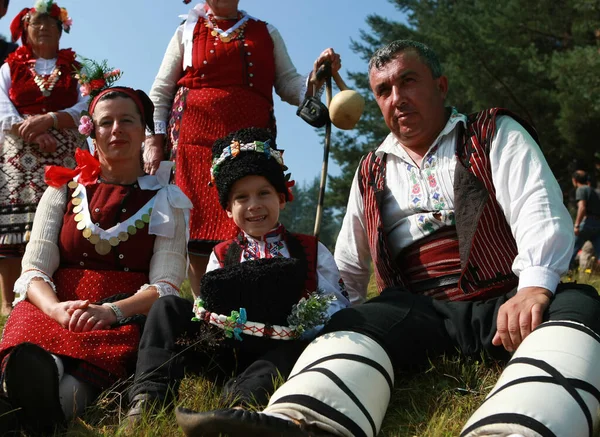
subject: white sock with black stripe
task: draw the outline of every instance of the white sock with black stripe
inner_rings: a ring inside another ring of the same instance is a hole
[[[393,385],[393,371],[392,364],[385,350],[376,342],[367,336],[349,331],[341,331],[327,334],[317,338],[309,345],[299,358],[286,382],[273,395],[264,413],[280,417],[282,415],[316,425],[320,428],[335,435],[351,437],[373,437],[379,432],[390,398]]]
[[[592,437],[599,427],[600,387],[600,337],[584,325],[567,321],[550,321],[541,325],[523,341],[485,401],[469,420],[463,429],[460,437],[507,436],[515,434],[525,437]]]

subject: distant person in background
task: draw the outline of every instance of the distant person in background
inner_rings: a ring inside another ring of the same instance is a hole
[[[588,175],[584,170],[576,170],[572,176],[572,181],[573,185],[576,189],[576,194],[577,210],[574,222],[574,232],[576,236],[573,253],[571,260],[571,267],[573,267],[577,254],[582,248],[586,241],[590,241],[594,248],[598,260],[600,256],[600,197],[594,188],[589,184]]]
[[[78,64],[75,60],[75,53],[69,49],[59,49],[59,42],[63,31],[68,32],[72,23],[67,11],[52,1],[37,1],[35,8],[24,8],[12,21],[10,27],[13,41],[22,40],[23,45],[10,55],[0,69],[0,142],[2,149],[0,156],[0,286],[2,290],[2,315],[9,314],[14,297],[13,286],[20,274],[22,257],[29,237],[36,209],[46,187],[44,180],[44,169],[46,165],[75,166],[74,153],[77,148],[87,148],[87,141],[79,135],[76,129],[81,111],[87,108],[87,98],[80,95],[77,80],[72,76]]]
[[[0,37],[0,64],[4,62],[8,55],[17,49],[18,45],[13,42],[7,41],[4,37]],[[0,18],[3,18],[7,14],[9,4],[9,0],[3,0],[5,1],[0,0]]]
[[[324,83],[316,79],[316,68],[326,61],[331,62],[333,72],[339,70],[341,64],[339,55],[330,48],[321,53],[314,64],[312,72],[307,76],[300,75],[292,63],[281,35],[273,26],[238,9],[239,0],[208,0],[191,9],[184,23],[178,27],[170,42],[149,95],[156,107],[155,118],[156,134],[146,138],[144,156],[147,172],[153,173],[164,156],[169,154],[176,167],[175,182],[193,202],[190,226],[190,280],[193,293],[198,294],[200,276],[204,274],[212,248],[218,242],[232,238],[237,234],[237,228],[220,207],[215,192],[208,186],[212,143],[238,129],[249,127],[269,128],[274,136],[276,131],[273,107],[273,89],[286,102],[298,106],[307,95],[311,95]]]

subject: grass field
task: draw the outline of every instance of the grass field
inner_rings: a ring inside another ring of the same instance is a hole
[[[419,373],[401,374],[397,375],[394,393],[380,435],[386,437],[446,437],[457,436],[463,425],[484,398],[486,393],[493,387],[500,372],[500,365],[491,361],[445,357],[433,361]],[[135,430],[127,430],[119,426],[119,422],[127,410],[127,405],[121,394],[128,381],[104,393],[96,403],[88,409],[83,417],[73,422],[65,432],[56,433],[56,436],[94,436],[98,437],[121,436],[146,436],[165,437],[182,435],[171,412],[164,411],[155,418],[144,420]],[[178,405],[198,410],[206,410],[218,408],[218,394],[221,389],[211,382],[200,377],[187,377],[182,384]],[[580,282],[586,282],[600,289],[600,276],[585,275],[576,279]],[[5,320],[0,320],[2,326]]]

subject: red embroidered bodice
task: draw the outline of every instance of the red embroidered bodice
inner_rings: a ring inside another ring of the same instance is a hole
[[[75,53],[70,49],[59,50],[56,64],[60,69],[61,74],[48,98],[43,96],[42,92],[34,80],[31,68],[35,66],[35,59],[31,50],[28,46],[22,46],[9,55],[6,61],[9,65],[11,76],[11,87],[9,91],[9,98],[21,115],[34,115],[61,110],[75,105],[78,99],[77,88],[77,81],[73,76],[75,68],[79,68],[79,64],[75,60]]]
[[[249,19],[244,30],[244,39],[224,43],[210,34],[210,29],[205,26],[205,20],[201,18],[196,25],[193,36],[192,65],[185,70],[184,75],[177,84],[193,89],[202,88],[220,88],[230,86],[246,87],[255,91],[272,103],[272,92],[275,76],[274,45],[265,22]],[[223,31],[236,24],[237,20],[219,20],[218,25]]]

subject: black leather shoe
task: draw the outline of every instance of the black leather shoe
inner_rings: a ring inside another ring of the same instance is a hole
[[[53,433],[56,427],[65,425],[65,417],[60,404],[59,389],[58,369],[52,355],[42,348],[32,343],[22,343],[14,348],[9,355],[5,370],[6,393],[12,405],[21,408],[21,425],[33,434],[44,434]]]
[[[177,408],[176,413],[177,422],[187,437],[217,437],[221,436],[238,437],[247,437],[251,436],[260,437],[331,437],[332,435],[312,426],[297,425],[296,423],[256,412],[237,409],[226,409],[199,413],[183,408]]]

